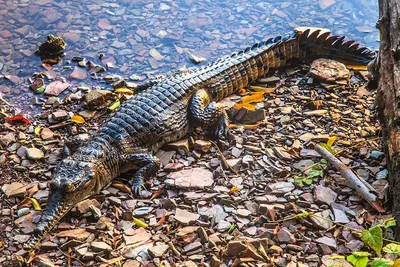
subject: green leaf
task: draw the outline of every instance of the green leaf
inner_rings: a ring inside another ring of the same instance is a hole
[[[319,145],[324,148],[333,155],[335,155],[337,153],[332,147],[327,144],[323,143],[320,143]]]
[[[321,159],[320,161],[320,165],[321,164],[327,165],[328,163],[326,159]]]
[[[36,89],[35,92],[35,93],[40,94],[44,92],[45,90],[45,86],[44,85],[41,87]]]
[[[307,176],[308,177],[302,176],[294,176],[294,182],[295,184],[300,186],[302,187],[306,185],[311,185],[313,181],[313,180],[312,176],[311,178]]]
[[[370,253],[366,252],[353,252],[353,254],[348,256],[347,256],[346,260],[351,263],[356,267],[366,267],[368,263],[368,258],[370,255]]]
[[[233,223],[232,223],[228,231],[228,233],[234,232],[233,231],[236,227],[237,226]]]
[[[394,263],[393,261],[381,258],[375,258],[372,263],[371,267],[387,267],[393,264]]]
[[[386,219],[383,223],[384,227],[387,228],[394,226],[396,226],[397,222],[395,218],[394,217],[390,217],[392,218]]]
[[[384,252],[392,254],[396,254],[400,255],[400,245],[394,243],[390,243],[384,247],[383,250]]]
[[[363,230],[361,233],[361,240],[365,242],[367,244],[378,253],[380,254],[382,249],[383,243],[383,241],[382,230],[380,226],[375,226],[367,230]]]
[[[318,178],[323,178],[324,176],[324,171],[322,170],[316,170],[312,169],[307,175],[308,180],[309,179]]]
[[[345,256],[340,255],[336,255],[334,256],[330,256],[332,257],[327,258],[327,260],[344,260],[345,258]]]

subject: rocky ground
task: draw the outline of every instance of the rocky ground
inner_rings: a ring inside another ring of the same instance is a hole
[[[33,100],[42,107],[40,119],[31,121],[6,101],[1,101],[0,156],[0,199],[0,265],[5,265],[11,257],[20,261],[19,255],[35,266],[268,266],[328,266],[334,262],[327,259],[334,254],[347,255],[354,251],[369,250],[365,244],[344,225],[354,229],[367,228],[391,216],[377,214],[366,201],[359,197],[337,170],[329,166],[313,148],[314,143],[326,143],[337,138],[333,145],[337,157],[374,188],[383,200],[387,187],[387,169],[380,142],[380,127],[375,115],[374,107],[375,93],[366,88],[366,72],[343,69],[331,62],[310,69],[309,65],[298,64],[272,73],[238,95],[234,95],[222,101],[231,116],[231,138],[223,144],[221,151],[204,137],[204,133],[198,128],[189,138],[165,146],[156,154],[161,160],[163,168],[154,180],[147,184],[140,200],[131,195],[129,174],[118,178],[96,195],[79,203],[43,241],[41,247],[29,256],[21,247],[28,240],[40,216],[40,208],[45,208],[48,194],[47,184],[54,168],[61,159],[64,141],[76,135],[91,135],[115,106],[117,98],[121,102],[130,97],[130,90],[137,85],[114,75],[102,74],[106,67],[89,63],[83,58],[74,58],[72,64],[74,70],[71,76],[97,75],[104,82],[101,88],[73,87],[64,79],[50,80],[46,73],[36,74],[31,80],[31,88],[46,95],[42,103],[41,98]],[[305,211],[314,212],[313,216],[290,218]],[[327,71],[331,77],[330,84],[323,80]],[[65,97],[58,97],[62,91],[68,92]],[[384,233],[390,237],[390,229]]]

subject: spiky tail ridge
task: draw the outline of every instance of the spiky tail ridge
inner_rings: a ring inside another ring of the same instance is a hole
[[[219,59],[215,62],[201,68],[198,71],[200,80],[208,80],[206,86],[212,95],[213,100],[217,101],[235,92],[268,73],[270,69],[274,69],[282,67],[294,60],[309,61],[319,58],[325,58],[334,59],[349,64],[358,64],[365,65],[375,58],[376,53],[364,47],[360,47],[355,41],[344,41],[345,37],[331,36],[329,30],[309,27],[307,28],[297,28],[293,34],[284,37],[280,36],[271,38],[264,42],[258,43],[239,52]]]

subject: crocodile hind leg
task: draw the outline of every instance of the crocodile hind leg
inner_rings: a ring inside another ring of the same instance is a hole
[[[229,121],[228,116],[224,108],[219,104],[215,102],[211,102],[210,94],[204,89],[199,89],[193,96],[190,102],[189,108],[194,124],[203,128],[206,128],[211,139],[216,140],[225,140],[228,135],[229,125]]]
[[[139,154],[131,154],[124,157],[122,163],[123,168],[123,172],[131,170],[137,170],[134,176],[132,186],[132,191],[135,196],[140,196],[141,187],[142,185],[142,181],[150,178],[155,176],[157,172],[160,168],[160,162],[158,158],[150,154],[141,153]]]

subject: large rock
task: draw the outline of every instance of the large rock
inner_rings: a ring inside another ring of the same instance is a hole
[[[350,73],[344,64],[333,60],[327,59],[317,59],[312,63],[309,74],[315,78],[323,82],[327,82],[334,83],[334,82],[341,83],[346,82],[350,77]]]
[[[212,172],[205,168],[193,168],[170,173],[167,177],[171,180],[167,180],[165,182],[180,188],[202,189],[212,186],[214,181]]]

